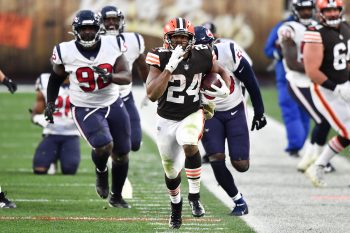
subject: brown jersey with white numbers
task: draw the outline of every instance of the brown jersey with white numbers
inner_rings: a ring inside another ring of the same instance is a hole
[[[183,119],[200,108],[200,92],[199,90],[202,76],[210,72],[213,64],[213,58],[212,51],[205,45],[195,45],[193,49],[190,52],[188,59],[182,60],[174,71],[166,89],[162,96],[158,100],[158,105],[157,112],[161,117],[172,120],[181,120]],[[146,63],[155,67],[162,71],[164,70],[172,54],[171,50],[160,48],[156,48],[147,54]]]
[[[323,60],[320,69],[329,79],[338,84],[344,83],[349,80],[349,76],[348,63],[350,59],[350,26],[347,22],[342,22],[339,28],[327,27],[320,24],[316,26],[308,28],[304,35],[304,43],[322,43],[324,47]]]

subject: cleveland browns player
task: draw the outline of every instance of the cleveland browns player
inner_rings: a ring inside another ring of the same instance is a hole
[[[344,4],[342,0],[319,0],[316,5],[320,21],[318,25],[311,27],[305,32],[303,41],[305,42],[303,53],[304,64],[306,73],[313,82],[311,89],[312,98],[317,109],[323,116],[338,134],[330,140],[315,163],[306,170],[306,174],[311,180],[314,186],[319,187],[325,186],[324,175],[324,168],[331,158],[340,152],[350,144],[350,96],[349,65],[350,25],[342,19]]]
[[[182,223],[181,213],[182,207],[182,201],[180,189],[181,179],[181,171],[184,165],[189,184],[189,190],[188,199],[194,217],[200,217],[204,215],[205,211],[200,201],[201,157],[197,146],[203,132],[204,120],[203,110],[201,108],[200,85],[202,75],[212,72],[220,74],[222,83],[221,88],[215,86],[215,91],[208,93],[210,95],[223,98],[229,95],[230,78],[228,73],[221,67],[218,64],[209,47],[205,45],[194,45],[195,40],[194,33],[194,27],[191,22],[184,18],[173,18],[163,27],[163,34],[164,46],[160,48],[156,48],[147,54],[146,61],[150,66],[150,70],[147,78],[146,85],[148,97],[152,101],[158,101],[157,116],[157,138],[156,140],[165,173],[165,181],[169,194],[171,202],[171,215],[169,221],[169,228],[179,228]]]

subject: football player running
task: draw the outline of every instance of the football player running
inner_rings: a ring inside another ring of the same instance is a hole
[[[302,61],[302,41],[304,33],[308,26],[315,26],[316,22],[313,20],[314,2],[313,0],[294,0],[292,4],[292,9],[294,16],[294,20],[284,22],[278,31],[279,40],[282,50],[284,68],[285,68],[289,91],[294,98],[305,110],[315,122],[315,125],[312,131],[310,143],[312,144],[307,146],[305,152],[301,160],[297,166],[298,171],[304,172],[317,158],[321,152],[323,147],[326,143],[328,133],[330,129],[330,126],[326,119],[318,112],[312,100],[310,87],[312,83],[310,79],[306,75],[304,65]],[[330,170],[333,170],[331,165],[329,164]]]
[[[308,75],[313,82],[311,89],[312,98],[318,110],[338,134],[330,140],[314,164],[306,170],[306,174],[311,180],[314,186],[319,187],[325,186],[324,175],[324,168],[328,162],[350,144],[350,93],[349,70],[348,64],[349,60],[350,29],[350,25],[342,19],[344,4],[342,0],[320,0],[316,3],[317,10],[319,15],[320,23],[314,27],[309,27],[304,36],[304,46],[303,55],[306,74]]]
[[[17,84],[10,78],[6,76],[5,75],[0,69],[0,83],[1,83],[7,87],[10,92],[11,93],[13,94],[17,89]]]
[[[216,179],[221,186],[234,202],[234,206],[231,215],[240,216],[248,214],[248,206],[236,186],[232,175],[225,164],[225,142],[227,139],[230,160],[233,167],[240,172],[246,172],[249,168],[249,154],[250,146],[249,133],[246,115],[246,107],[240,84],[242,82],[250,95],[254,111],[254,115],[251,130],[258,130],[264,127],[267,123],[264,114],[264,106],[257,80],[251,66],[245,56],[242,56],[242,52],[235,42],[231,41],[220,42],[213,45],[214,38],[210,30],[202,26],[195,26],[195,32],[196,44],[201,44],[208,45],[213,48],[219,64],[226,68],[230,72],[231,78],[231,89],[236,88],[229,96],[223,99],[211,98],[205,101],[211,101],[215,103],[215,112],[212,118],[205,122],[205,129],[202,140],[202,143],[207,154]]]
[[[54,47],[52,56],[53,68],[49,81],[47,91],[47,105],[45,111],[46,120],[53,124],[53,114],[55,110],[55,103],[61,83],[69,73],[70,85],[69,92],[73,118],[82,136],[92,148],[92,159],[96,167],[96,190],[98,195],[105,200],[109,195],[108,170],[106,165],[108,158],[112,156],[112,181],[109,205],[113,207],[130,208],[129,204],[122,198],[122,188],[127,177],[129,161],[128,156],[131,148],[130,135],[130,123],[128,114],[124,104],[120,97],[118,85],[129,84],[131,80],[131,74],[126,60],[122,52],[126,49],[120,39],[113,36],[106,36],[100,37],[100,20],[91,10],[80,10],[72,22],[72,29],[76,39],[66,42],[62,42]]]
[[[128,62],[130,68],[132,72],[133,78],[136,76],[142,79],[143,82],[145,82],[148,74],[148,67],[145,61],[144,51],[145,49],[144,40],[142,36],[138,33],[128,32],[124,32],[125,23],[124,16],[120,9],[116,7],[112,6],[106,6],[101,9],[100,15],[103,24],[101,25],[103,29],[102,33],[106,35],[114,35],[120,37],[125,43],[127,50],[124,54]],[[134,98],[132,92],[132,83],[126,85],[120,85],[120,94],[123,101],[128,112],[130,118],[131,130],[131,147],[132,151],[138,151],[140,147],[142,138],[142,132],[139,114],[135,105]]]
[[[43,127],[43,138],[36,150],[33,160],[33,172],[36,174],[54,174],[56,169],[55,166],[57,161],[60,161],[60,165],[62,173],[63,174],[71,175],[76,174],[80,161],[80,134],[73,120],[70,108],[70,101],[68,93],[69,85],[69,80],[67,77],[60,87],[58,96],[55,105],[55,111],[53,114],[55,124],[50,124],[45,120],[44,113],[43,115],[46,105],[46,101],[47,87],[50,75],[50,73],[43,73],[38,78],[36,82],[36,100],[32,109],[30,109],[31,115],[31,119],[33,123]]]
[[[179,228],[182,223],[182,201],[180,188],[181,180],[181,171],[184,165],[189,185],[189,190],[188,199],[194,217],[200,217],[204,215],[205,211],[200,201],[201,157],[198,148],[198,142],[202,136],[204,123],[204,115],[200,103],[200,84],[202,76],[210,72],[219,73],[222,78],[220,78],[222,84],[221,88],[217,87],[210,95],[223,98],[229,95],[230,78],[228,73],[221,67],[217,63],[210,49],[205,45],[201,45],[195,46],[194,28],[189,20],[182,18],[173,18],[163,27],[163,33],[164,47],[160,48],[156,48],[147,54],[146,61],[150,66],[150,70],[147,78],[146,85],[148,97],[152,101],[158,101],[157,116],[157,129],[156,140],[165,173],[165,181],[169,194],[171,202],[171,215],[169,221],[169,228]]]

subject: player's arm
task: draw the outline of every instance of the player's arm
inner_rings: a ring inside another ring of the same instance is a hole
[[[111,81],[114,83],[121,85],[125,85],[131,83],[131,79],[132,79],[130,70],[129,69],[128,63],[124,55],[122,55],[118,57],[114,65],[114,73],[111,74]]]
[[[45,110],[45,119],[50,123],[54,123],[53,118],[53,114],[55,110],[55,102],[58,96],[60,86],[68,75],[68,74],[65,70],[65,66],[61,64],[57,64],[53,63],[53,69],[50,76],[47,88],[47,102]]]
[[[307,76],[314,82],[320,85],[321,85],[327,80],[328,80],[327,76],[320,70],[321,65],[324,57],[323,52],[324,47],[322,43],[305,43],[303,51],[303,60]]]
[[[304,66],[302,63],[298,62],[298,48],[296,44],[290,36],[286,35],[283,38],[282,36],[281,44],[283,57],[285,58],[287,66],[291,70],[302,72],[305,72]]]
[[[144,83],[146,82],[149,71],[149,68],[145,61],[145,56],[144,54],[140,54],[138,58],[134,61],[132,68],[132,73],[134,78],[134,75],[140,78],[143,82]]]
[[[221,76],[225,83],[228,89],[230,87],[231,83],[231,79],[229,74],[223,67],[219,65],[216,59],[214,59],[213,62],[212,68],[210,72],[217,73]]]
[[[153,102],[157,100],[162,96],[166,89],[171,78],[171,75],[181,61],[183,60],[185,52],[183,51],[182,46],[178,45],[172,52],[172,54],[163,72],[154,66],[160,66],[160,62],[159,55],[149,52],[146,59],[146,62],[151,65],[147,78],[146,83],[147,97]]]
[[[171,73],[169,70],[165,69],[164,71],[160,71],[158,68],[151,66],[150,67],[146,82],[146,89],[148,98],[153,102],[159,99],[163,94],[164,93],[171,78]]]
[[[46,106],[44,94],[39,90],[37,90],[36,93],[36,99],[34,105],[29,111],[31,115],[31,121],[35,124],[39,125],[43,127],[46,127],[48,123],[47,122],[43,114]]]

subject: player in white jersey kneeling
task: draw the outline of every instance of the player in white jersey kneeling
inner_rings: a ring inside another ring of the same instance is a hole
[[[36,82],[36,100],[32,109],[30,109],[31,115],[31,119],[33,123],[43,127],[43,138],[36,150],[33,160],[33,172],[36,174],[53,174],[55,173],[57,161],[59,160],[62,174],[73,175],[77,172],[80,161],[80,143],[79,132],[75,125],[71,114],[70,105],[70,101],[68,93],[69,85],[68,77],[60,87],[55,106],[56,110],[53,115],[54,117],[55,124],[48,124],[44,117],[44,112],[46,105],[46,94],[50,73],[43,73],[38,78]]]
[[[254,115],[251,130],[258,130],[264,127],[267,123],[264,115],[264,107],[259,88],[255,75],[247,59],[243,56],[242,52],[234,42],[228,41],[212,45],[214,38],[210,30],[202,26],[196,26],[195,30],[196,44],[204,44],[212,46],[219,64],[224,67],[230,72],[231,78],[231,90],[235,89],[234,93],[231,91],[228,97],[221,99],[203,96],[206,102],[211,101],[215,103],[215,112],[212,118],[205,122],[205,128],[202,140],[203,145],[209,157],[209,161],[214,172],[216,179],[220,185],[232,199],[235,205],[230,215],[239,216],[248,214],[248,206],[236,186],[232,175],[226,166],[225,161],[225,142],[227,139],[231,163],[238,172],[246,172],[249,168],[250,144],[248,127],[246,115],[246,108],[244,99],[241,88],[240,82],[243,82],[251,98],[254,110]]]

